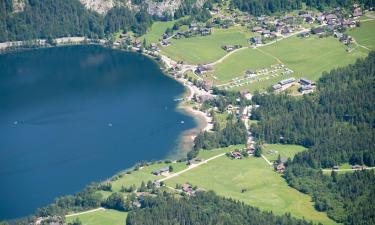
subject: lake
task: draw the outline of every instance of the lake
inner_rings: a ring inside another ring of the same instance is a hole
[[[75,193],[91,182],[103,180],[122,170],[130,167],[142,160],[152,160],[163,159],[176,151],[177,141],[183,132],[196,126],[194,119],[176,110],[177,102],[173,100],[184,93],[184,87],[172,79],[164,75],[157,64],[148,58],[139,54],[122,52],[97,46],[71,46],[36,50],[0,55],[0,220],[19,217],[31,214],[38,208],[52,202],[54,198],[62,195]]]

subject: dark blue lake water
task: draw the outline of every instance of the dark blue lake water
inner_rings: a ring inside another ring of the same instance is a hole
[[[177,111],[174,99],[183,93],[184,87],[163,74],[156,63],[141,55],[111,50],[96,46],[76,46],[36,50],[0,55],[0,220],[24,216],[34,212],[37,207],[45,206],[58,196],[77,192],[92,181],[99,181],[109,177],[119,171],[127,168],[142,160],[162,159],[174,150],[177,144],[177,140],[183,131],[193,128],[196,124],[193,119]]]

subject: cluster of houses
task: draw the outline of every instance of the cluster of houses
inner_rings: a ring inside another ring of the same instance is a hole
[[[228,155],[230,158],[235,159],[241,159],[245,157],[252,156],[254,155],[255,149],[256,148],[250,147],[249,148],[241,150],[237,150],[231,151]]]

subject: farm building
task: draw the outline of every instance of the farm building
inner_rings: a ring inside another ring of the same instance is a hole
[[[169,172],[169,167],[166,167],[156,170],[153,171],[152,174],[157,176],[161,175],[166,172]]]

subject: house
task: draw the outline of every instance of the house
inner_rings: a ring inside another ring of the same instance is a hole
[[[317,35],[323,34],[325,32],[324,28],[320,27],[315,28],[311,29],[311,33]]]
[[[302,32],[297,35],[300,37],[305,38],[310,36],[310,32],[306,31],[304,32]]]
[[[206,92],[207,90],[207,92],[211,90],[213,86],[213,82],[211,81],[207,81],[205,80],[202,85],[202,87]]]
[[[334,32],[334,37],[336,38],[340,38],[344,35],[342,33],[338,32]]]
[[[301,78],[299,82],[300,82],[301,85],[312,85],[310,86],[315,85],[315,82],[307,79],[305,78]]]
[[[295,82],[295,78],[293,77],[286,79],[280,81],[279,84],[283,87],[290,86]]]
[[[338,170],[339,168],[339,166],[334,166],[333,165],[332,170]]]
[[[261,45],[262,43],[262,38],[260,37],[255,37],[257,36],[250,38],[250,42],[256,45]]]
[[[325,16],[326,21],[333,21],[333,22],[337,20],[338,16],[337,18],[336,14],[329,14]]]
[[[357,5],[355,5],[357,4],[353,5],[353,17],[359,17],[363,15],[361,8]]]
[[[170,44],[170,43],[167,39],[163,39],[161,42],[162,45],[165,46],[169,46]]]
[[[165,167],[157,170],[155,170],[151,173],[156,176],[162,175],[164,173],[169,172],[169,167]]]
[[[281,90],[282,86],[280,84],[276,84],[272,86],[273,90],[276,92],[282,91]]]
[[[201,156],[200,156],[196,158],[195,161],[200,162],[204,161],[203,160]]]
[[[242,154],[238,151],[232,151],[230,154],[230,156],[234,159],[241,159],[242,158]]]
[[[279,173],[284,173],[285,169],[285,167],[284,163],[279,163],[275,168],[275,170]]]
[[[211,29],[207,28],[202,28],[198,31],[200,32],[202,36],[210,35],[211,33]]]
[[[182,191],[186,193],[191,194],[193,193],[193,187],[188,183],[184,183],[182,186]]]
[[[231,45],[226,45],[222,47],[225,51],[229,52],[235,50],[235,46]]]
[[[207,64],[205,65],[198,65],[194,72],[196,73],[194,74],[200,75],[205,72],[213,70],[213,67],[211,65]]]
[[[349,44],[351,41],[352,40],[350,36],[346,34],[343,34],[342,37],[339,38],[339,41],[345,44]]]
[[[156,180],[152,182],[153,186],[156,188],[160,188],[161,186],[161,182],[157,180]]]
[[[299,88],[299,92],[302,94],[308,94],[313,92],[314,90],[313,86],[309,85],[304,85]]]
[[[261,34],[265,37],[269,37],[271,35],[271,31],[269,30],[263,30]]]
[[[260,32],[260,33],[264,30],[262,29],[264,28],[257,26],[252,28],[252,32]]]

